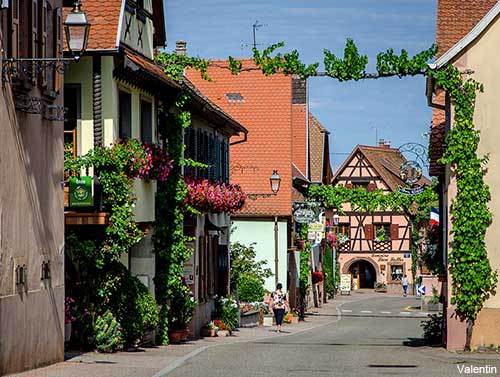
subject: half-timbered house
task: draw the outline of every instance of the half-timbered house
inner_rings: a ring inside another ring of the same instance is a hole
[[[339,256],[340,270],[342,274],[350,274],[352,278],[352,289],[374,288],[377,283],[386,284],[389,292],[402,292],[401,285],[401,279],[405,274],[412,282],[410,242],[412,230],[410,221],[403,211],[388,211],[369,213],[355,211],[348,203],[343,206],[343,214],[339,214],[339,223],[333,229],[337,236],[337,245]],[[402,164],[407,161],[398,149],[390,148],[388,144],[381,143],[378,147],[358,145],[349,156],[333,177],[332,184],[336,186],[344,186],[348,188],[363,188],[368,191],[381,190],[388,193],[397,190],[399,186],[405,185],[400,176],[399,172]],[[430,184],[429,180],[423,177],[418,184]]]

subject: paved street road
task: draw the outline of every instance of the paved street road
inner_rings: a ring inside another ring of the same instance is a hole
[[[246,343],[240,343],[213,347],[188,360],[185,364],[173,371],[168,376],[200,376],[206,377],[249,376],[298,376],[337,376],[341,377],[354,376],[460,376],[457,365],[475,365],[479,366],[492,365],[500,372],[500,360],[493,355],[485,356],[485,360],[458,358],[440,349],[418,346],[421,333],[420,324],[423,319],[418,311],[411,308],[419,305],[418,299],[412,297],[402,298],[382,296],[362,299],[358,296],[341,306],[341,320],[333,315],[331,323],[298,334],[280,335],[270,331],[268,338]]]

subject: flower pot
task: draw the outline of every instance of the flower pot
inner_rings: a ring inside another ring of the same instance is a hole
[[[168,333],[169,343],[174,344],[180,343],[181,342],[184,330],[168,330]]]
[[[182,341],[186,341],[188,339],[189,335],[189,329],[185,328],[187,329],[184,329],[182,333],[182,337],[181,339]]]
[[[201,332],[203,337],[215,337],[217,334],[217,329],[202,328],[202,332]]]
[[[303,250],[305,243],[305,241],[303,240],[297,240],[297,249],[299,250]]]
[[[65,343],[69,342],[71,338],[72,327],[72,323],[70,322],[66,323],[65,324],[65,337],[64,339]]]

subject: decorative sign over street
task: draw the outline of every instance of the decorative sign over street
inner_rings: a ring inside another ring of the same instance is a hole
[[[399,172],[400,178],[407,185],[404,187],[398,185],[398,191],[407,195],[418,195],[424,191],[424,186],[417,183],[421,180],[423,173],[423,166],[428,167],[428,155],[427,148],[418,143],[406,143],[398,148],[401,153],[408,160],[401,164]]]
[[[310,224],[318,221],[320,210],[320,203],[316,202],[293,202],[292,207],[292,211],[294,216],[294,220],[298,223],[305,224]]]
[[[399,173],[401,178],[406,184],[411,186],[419,181],[422,177],[422,168],[418,162],[414,161],[406,161],[401,165]]]
[[[92,187],[92,177],[84,176],[80,177],[74,177],[70,178],[69,183],[69,203],[70,207],[89,207],[93,206]]]

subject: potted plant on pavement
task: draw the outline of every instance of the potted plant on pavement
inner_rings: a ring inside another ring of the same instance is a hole
[[[235,299],[231,296],[226,297],[220,297],[217,303],[218,309],[217,307],[218,318],[225,326],[225,328],[229,333],[230,336],[232,332],[238,325],[238,315],[239,309]]]
[[[169,329],[168,334],[170,343],[179,343],[182,339],[187,339],[188,333],[187,327],[192,318],[194,310],[197,304],[197,303],[188,287],[182,286],[174,292],[173,297],[170,301],[170,306]]]
[[[214,324],[214,321],[210,321],[202,327],[202,330],[201,335],[204,337],[214,337],[216,336],[218,331],[218,327]]]

